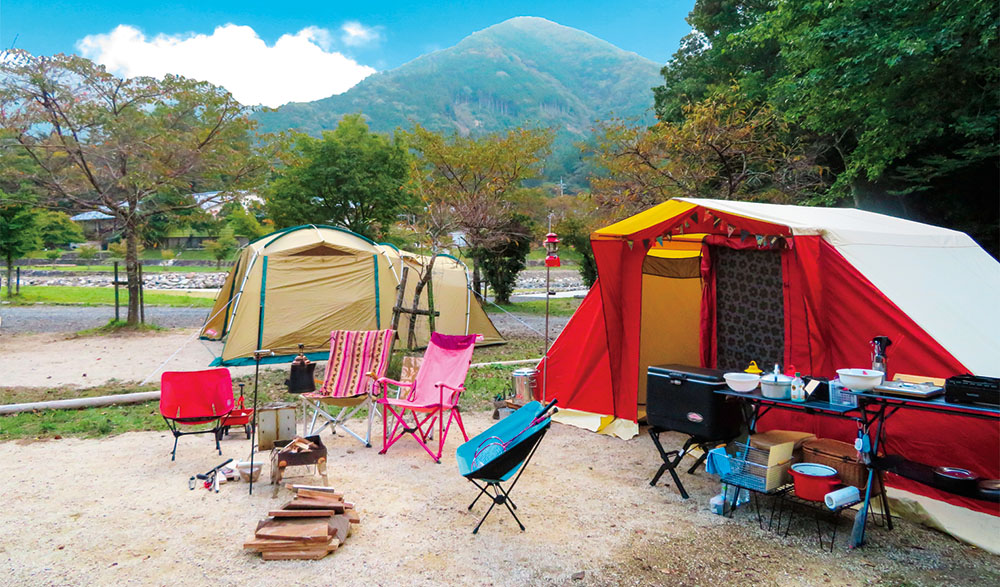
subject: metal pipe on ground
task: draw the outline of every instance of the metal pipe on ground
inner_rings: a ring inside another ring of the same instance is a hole
[[[159,400],[161,391],[150,391],[142,392],[81,398],[4,405],[0,405],[0,415],[6,415],[39,410],[58,409],[76,409],[94,407],[101,407],[116,404],[138,403]]]
[[[538,363],[543,359],[539,358],[534,359],[514,360],[477,363],[470,364],[470,368],[476,368],[492,366],[512,365],[530,363]]]
[[[100,407],[117,404],[139,403],[160,400],[160,391],[133,393],[47,401],[16,404],[0,405],[0,415],[6,415],[40,410],[55,409],[77,409],[93,407]],[[512,365],[528,363],[538,363],[541,359],[533,359],[501,361],[471,364],[470,368],[477,368],[498,365]]]

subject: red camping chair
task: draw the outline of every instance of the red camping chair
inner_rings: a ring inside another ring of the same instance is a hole
[[[227,368],[188,372],[163,372],[161,378],[160,412],[175,438],[172,456],[174,461],[178,438],[183,435],[213,433],[216,440],[216,447],[221,456],[219,442],[223,425],[222,420],[234,409],[234,402],[231,377]],[[178,426],[195,426],[215,422],[210,429],[181,432]]]
[[[410,433],[436,462],[440,462],[447,433],[453,420],[457,423],[465,439],[468,440],[458,407],[458,402],[470,364],[477,335],[455,336],[432,333],[431,338],[415,380],[411,384],[381,378],[375,383],[382,386],[382,395],[377,402],[383,406],[383,443],[382,454],[405,434]],[[404,391],[410,389],[407,396],[399,398],[390,398],[387,394],[389,384],[395,385]],[[436,455],[427,444],[436,423],[438,431],[438,445]],[[395,418],[391,434],[388,426],[390,413]],[[412,418],[412,426],[407,423],[407,413]],[[448,412],[448,423],[444,422],[445,412]]]

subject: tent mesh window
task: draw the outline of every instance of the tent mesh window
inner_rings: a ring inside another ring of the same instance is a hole
[[[754,360],[763,368],[784,361],[784,326],[783,283],[781,257],[779,251],[737,250],[722,247],[712,247],[716,273],[717,319],[717,368],[727,371],[744,370],[750,361]]]

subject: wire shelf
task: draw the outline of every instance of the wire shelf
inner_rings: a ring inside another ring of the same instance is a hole
[[[776,493],[788,485],[787,472],[791,464],[791,460],[769,466],[769,451],[755,448],[741,443],[735,443],[735,454],[726,454],[726,460],[728,464],[728,471],[720,476],[722,482],[761,493]]]

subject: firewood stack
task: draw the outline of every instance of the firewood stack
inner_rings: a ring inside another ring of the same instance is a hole
[[[352,503],[343,501],[343,495],[336,492],[331,488],[319,486],[287,485],[297,495],[280,509],[269,512],[269,517],[259,522],[254,537],[243,544],[245,549],[260,552],[264,560],[321,559],[344,543],[351,532],[351,524],[359,523],[360,519]]]

